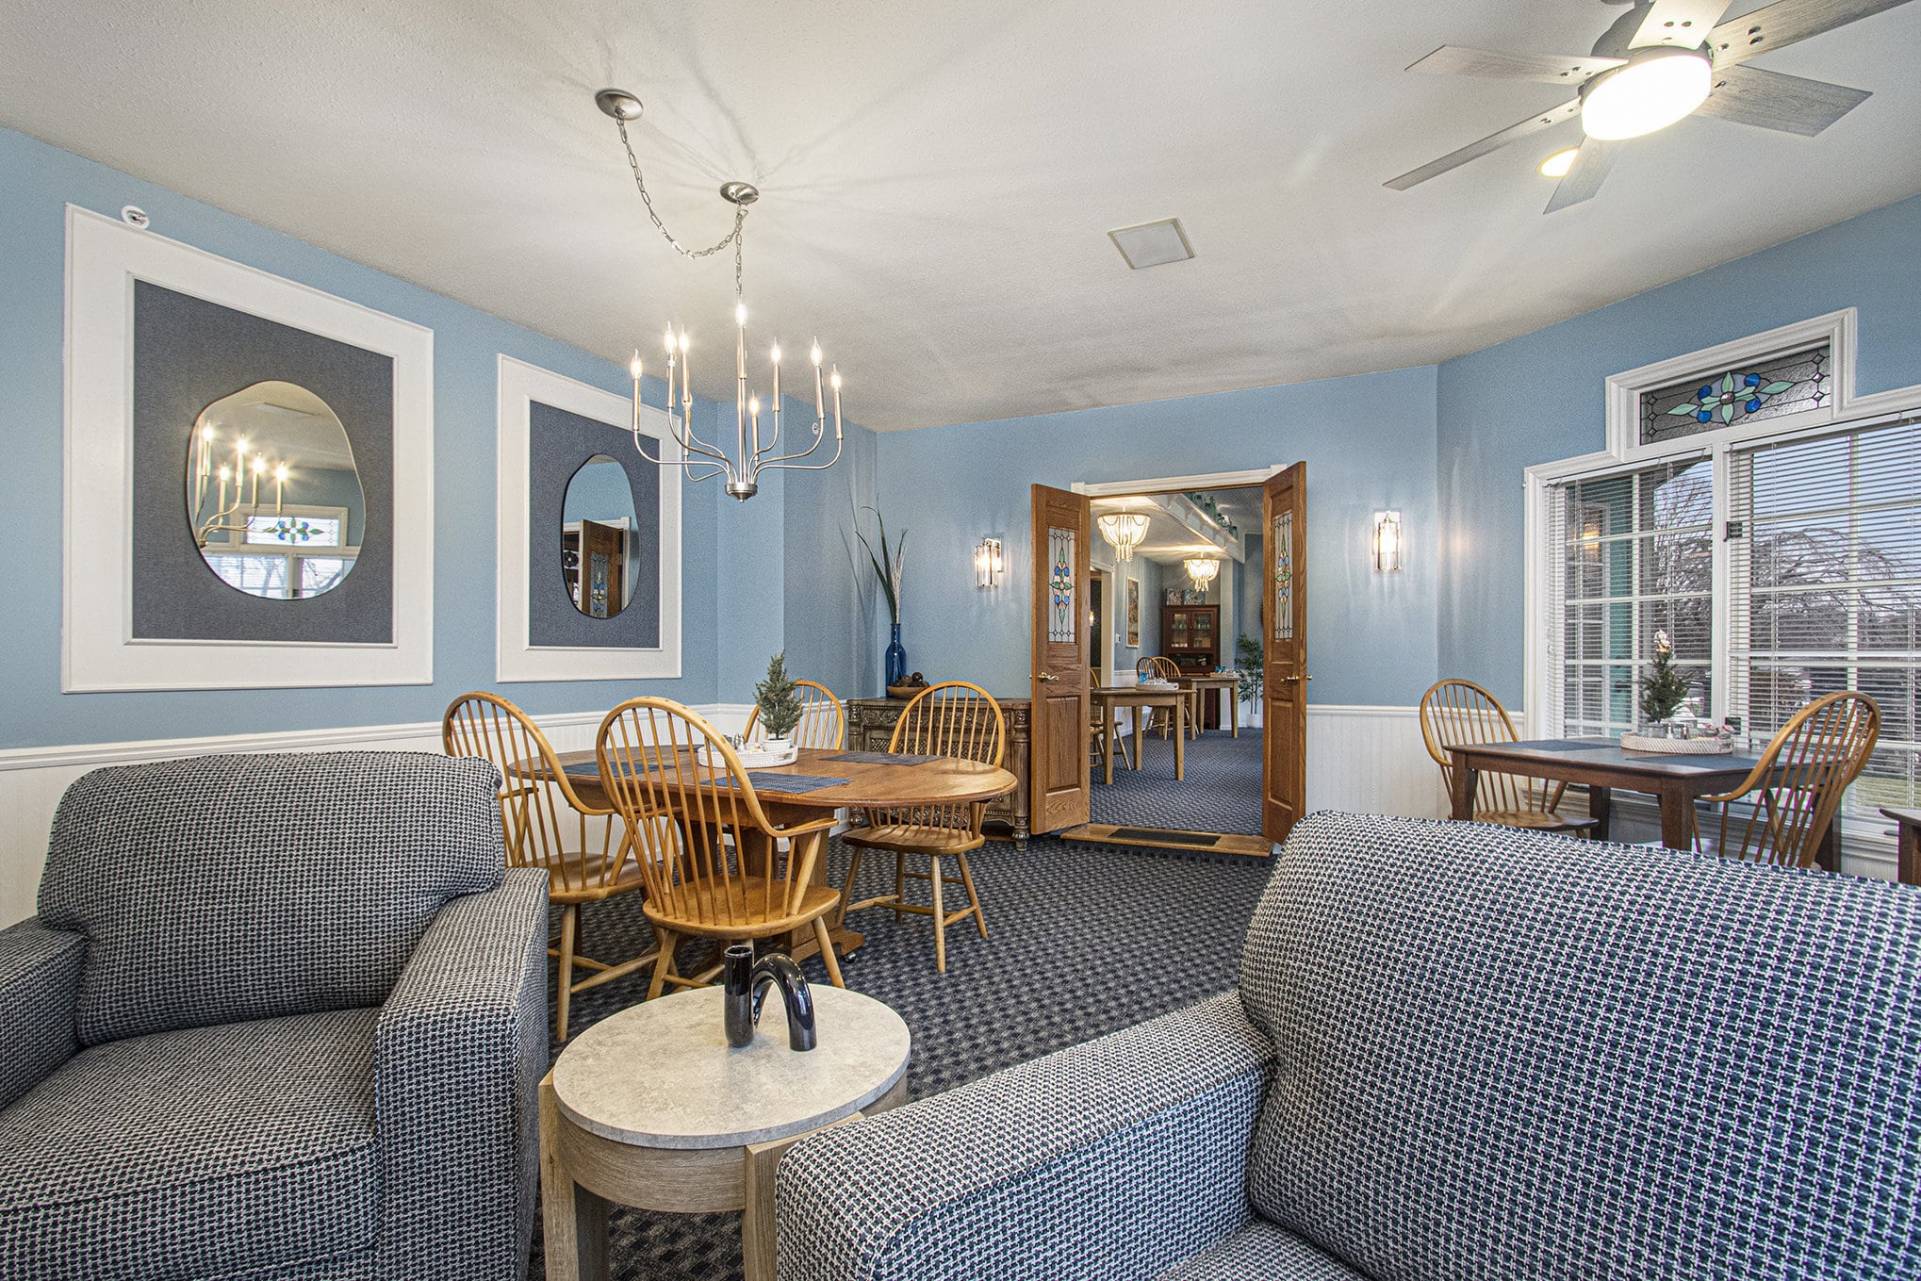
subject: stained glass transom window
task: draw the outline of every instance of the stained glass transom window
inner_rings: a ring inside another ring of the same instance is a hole
[[[1825,342],[1779,356],[1702,373],[1653,391],[1640,393],[1638,443],[1647,445],[1815,409],[1826,405],[1832,396],[1831,345]]]
[[[1293,541],[1293,511],[1288,509],[1277,516],[1273,523],[1273,568],[1275,595],[1274,624],[1274,638],[1278,641],[1292,641],[1294,634],[1293,594],[1294,590]]]
[[[1049,642],[1076,644],[1075,571],[1075,530],[1050,526],[1048,533],[1049,565]]]

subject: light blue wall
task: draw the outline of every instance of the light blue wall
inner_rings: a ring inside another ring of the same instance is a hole
[[[203,204],[7,130],[0,131],[0,390],[4,395],[8,465],[0,470],[0,505],[12,538],[11,555],[0,559],[0,598],[8,601],[8,630],[0,651],[0,746],[24,746],[436,720],[454,694],[494,682],[496,354],[501,352],[617,393],[629,387],[620,366]],[[69,202],[113,216],[129,202],[146,209],[158,233],[430,327],[435,339],[435,681],[434,685],[302,690],[63,695],[59,692],[64,206]],[[691,702],[712,701],[717,693],[716,588],[729,571],[717,545],[717,487],[710,483],[686,487],[682,679],[656,682],[562,682],[509,685],[503,692],[536,712],[581,711],[605,707],[636,692],[659,692]]]
[[[1309,634],[1313,702],[1411,705],[1434,676],[1436,638],[1436,570],[1429,543],[1413,539],[1404,573],[1377,576],[1364,558],[1368,524],[1377,507],[1400,508],[1411,530],[1435,529],[1435,370],[1426,368],[1030,418],[878,435],[879,493],[890,524],[912,529],[904,611],[909,666],[937,679],[977,680],[995,693],[1023,694],[1029,689],[1030,580],[1029,487],[1246,469],[1307,459]],[[997,592],[972,589],[971,549],[983,534],[1004,539],[1009,573]],[[1158,591],[1143,598],[1143,628],[1158,624]]]
[[[1439,662],[1441,673],[1475,679],[1518,706],[1523,696],[1523,468],[1606,448],[1603,387],[1608,375],[1850,306],[1859,313],[1857,391],[1862,394],[1921,383],[1921,197],[1915,197],[1525,336],[1443,364],[1438,373],[1438,475],[1444,555],[1440,573]],[[1410,513],[1410,551],[1426,542]]]
[[[887,612],[874,584],[872,569],[853,534],[856,512],[875,502],[876,434],[849,424],[840,461],[824,472],[797,473],[787,479],[782,533],[784,566],[780,594],[789,671],[820,682],[844,697],[872,696],[881,693],[884,643],[875,644],[876,627],[883,625]],[[811,421],[812,407],[790,401],[788,408],[796,423]],[[861,513],[866,525],[871,530],[872,513]],[[833,446],[823,443],[822,456]]]

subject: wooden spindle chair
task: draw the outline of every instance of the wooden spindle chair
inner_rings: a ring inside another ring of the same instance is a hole
[[[1703,803],[1718,807],[1718,819],[1705,839],[1697,816],[1694,837],[1694,848],[1726,857],[1798,867],[1812,867],[1848,786],[1867,764],[1879,735],[1880,709],[1873,699],[1855,691],[1840,691],[1817,699],[1797,711],[1774,737],[1747,777],[1733,791],[1701,797]]]
[[[694,975],[680,975],[674,952],[684,938],[697,937],[729,942],[772,939],[811,926],[832,984],[844,986],[826,919],[840,907],[840,893],[814,878],[834,815],[782,826],[768,819],[746,770],[725,738],[694,711],[668,700],[643,696],[621,703],[604,718],[595,742],[602,787],[626,823],[648,893],[642,907],[659,940],[659,954],[649,990],[651,1000],[669,983],[682,987],[704,986],[719,967]]]
[[[567,1040],[571,996],[630,974],[657,960],[655,951],[616,964],[577,955],[580,908],[644,888],[639,866],[629,856],[625,833],[615,842],[616,811],[585,803],[573,787],[543,731],[523,711],[507,700],[486,692],[470,692],[454,700],[443,717],[443,746],[449,756],[485,758],[497,766],[502,780],[498,795],[507,864],[511,867],[541,867],[549,873],[549,900],[561,909],[560,934],[548,950],[558,961],[555,1008],[557,1038]],[[598,842],[588,834],[591,820],[600,820]],[[573,975],[581,969],[590,972],[577,982]]]
[[[895,892],[848,904],[846,912],[878,907],[902,914],[928,915],[934,920],[936,972],[946,972],[945,928],[972,916],[981,939],[989,938],[980,897],[966,855],[985,844],[982,832],[986,802],[971,803],[875,809],[865,812],[865,826],[852,829],[842,839],[852,849],[843,895],[851,900],[866,849],[891,851],[895,858]],[[999,703],[978,686],[964,682],[945,682],[927,687],[910,700],[893,729],[888,751],[966,760],[999,767],[1005,753],[1006,723]],[[932,906],[907,902],[906,882],[912,878],[929,881]],[[944,887],[958,885],[967,897],[967,907],[949,914],[944,905]],[[908,854],[927,855],[930,867],[926,873],[905,866]],[[941,866],[943,857],[953,857],[959,877],[946,876]]]
[[[1155,655],[1141,657],[1136,664],[1137,674],[1156,679],[1171,681],[1178,686],[1184,675],[1178,664],[1169,657]],[[1199,689],[1191,689],[1189,693],[1186,721],[1189,738],[1198,738],[1201,707]],[[1153,726],[1157,727],[1164,741],[1172,729],[1172,719],[1162,708],[1152,708],[1151,713]]]
[[[1485,688],[1463,679],[1446,679],[1436,682],[1422,696],[1419,707],[1421,729],[1426,748],[1439,767],[1451,795],[1454,764],[1446,749],[1450,745],[1517,741],[1519,736],[1505,709]],[[1563,782],[1537,787],[1521,776],[1481,770],[1478,778],[1473,816],[1475,821],[1534,830],[1584,833],[1597,826],[1597,819],[1560,814],[1559,809],[1567,784]]]
[[[844,746],[845,722],[843,706],[835,694],[824,685],[808,680],[796,680],[795,685],[802,707],[801,720],[789,737],[796,747],[806,749],[839,750]],[[766,735],[759,723],[759,708],[756,704],[750,712],[744,732],[744,740],[750,743],[764,742]]]

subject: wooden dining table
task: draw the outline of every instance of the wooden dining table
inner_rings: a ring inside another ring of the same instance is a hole
[[[1921,885],[1921,809],[1890,808],[1881,808],[1881,814],[1895,822],[1898,843],[1897,854],[1897,879],[1904,884]]]
[[[1209,695],[1218,694],[1220,702],[1219,725],[1231,727],[1231,737],[1238,738],[1238,689],[1240,678],[1238,673],[1207,673],[1182,678],[1183,686],[1197,691],[1195,711],[1196,730],[1204,729],[1204,701]]]
[[[1173,740],[1176,780],[1184,779],[1184,750],[1189,702],[1194,696],[1191,690],[1175,686],[1160,687],[1132,685],[1094,687],[1091,691],[1091,697],[1104,723],[1112,727],[1116,708],[1131,707],[1134,748],[1132,765],[1136,771],[1143,769],[1144,748],[1143,713],[1145,708],[1158,707],[1171,709],[1175,722]],[[1114,736],[1111,732],[1103,737],[1103,780],[1110,786],[1113,781]]]
[[[782,827],[814,820],[843,807],[855,809],[950,805],[989,801],[1015,789],[1018,779],[1006,769],[971,761],[941,757],[920,758],[840,749],[800,749],[795,761],[785,766],[748,768],[749,782],[769,781],[754,791],[771,824]],[[596,758],[592,750],[559,754],[560,764],[583,804],[612,808],[598,777]],[[864,944],[864,936],[844,924],[846,894],[830,929],[843,956]],[[818,946],[810,928],[795,931],[787,940],[787,950],[798,960],[816,954]],[[777,790],[781,776],[843,779],[839,784],[792,792]],[[714,772],[712,792],[718,797],[739,796],[740,790],[723,769]],[[811,878],[813,884],[827,884],[827,858],[816,859]]]
[[[1658,799],[1662,844],[1673,849],[1692,848],[1694,806],[1699,797],[1733,790],[1755,768],[1757,757],[1739,754],[1668,754],[1629,751],[1612,739],[1579,738],[1453,745],[1446,748],[1452,758],[1451,814],[1456,820],[1471,820],[1479,773],[1486,771],[1586,786],[1589,814],[1598,822],[1592,833],[1596,839],[1608,839],[1613,789],[1650,793]],[[1831,871],[1839,869],[1838,823],[1831,823],[1817,853],[1817,865]]]

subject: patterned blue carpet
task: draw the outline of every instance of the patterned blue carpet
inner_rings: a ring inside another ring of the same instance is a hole
[[[850,916],[847,924],[867,934],[866,946],[842,964],[847,986],[887,1002],[905,1018],[914,1038],[909,1094],[918,1099],[1056,1049],[1126,1026],[1232,986],[1247,921],[1270,870],[1268,863],[1169,851],[1147,851],[1035,838],[1022,851],[1009,842],[991,842],[970,858],[992,937],[982,941],[969,923],[948,930],[948,973],[935,973],[931,922],[874,910]],[[612,1276],[627,1281],[730,1281],[741,1276],[738,1214],[684,1215],[620,1210],[612,1223]],[[632,900],[618,900],[583,911],[582,953],[613,961],[644,951],[648,928]],[[646,980],[633,977],[575,998],[573,1032],[643,998]],[[891,891],[892,861],[869,860],[856,896]],[[841,884],[847,851],[835,844],[829,879]],[[538,1230],[530,1276],[545,1276]],[[827,982],[817,958],[805,965],[811,982]],[[1181,920],[1169,923],[1167,904],[1180,904]]]
[[[1096,823],[1259,835],[1260,813],[1262,730],[1243,726],[1238,739],[1223,731],[1209,731],[1186,746],[1185,780],[1175,781],[1173,742],[1147,733],[1145,766],[1140,772],[1124,766],[1117,755],[1112,786],[1102,783],[1097,765],[1092,788],[1092,821]],[[1124,739],[1132,760],[1132,737]]]

